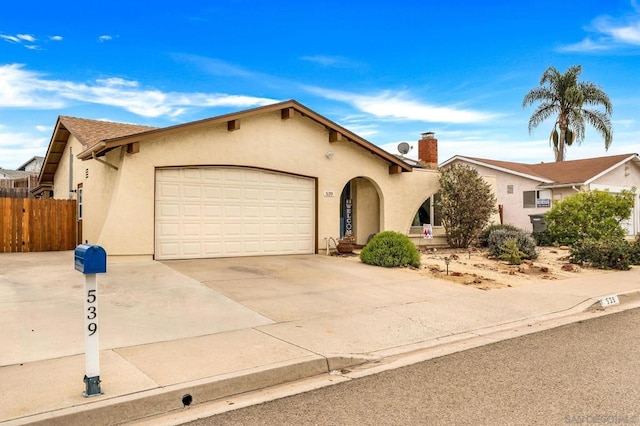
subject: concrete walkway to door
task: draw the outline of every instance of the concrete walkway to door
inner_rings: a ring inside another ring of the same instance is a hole
[[[117,424],[169,412],[183,415],[181,398],[186,392],[193,395],[194,405],[265,387],[343,370],[333,381],[350,379],[344,368],[371,362],[381,363],[398,356],[447,346],[448,351],[485,344],[534,330],[536,324],[558,324],[592,305],[601,296],[617,294],[627,307],[636,305],[635,296],[640,290],[640,269],[557,281],[543,281],[520,287],[486,291],[426,278],[410,270],[371,267],[350,259],[317,255],[172,261],[110,262],[106,274],[98,276],[102,395],[86,399],[81,396],[84,386],[83,293],[84,276],[73,269],[73,252],[0,254],[0,424],[50,423],[55,424]]]

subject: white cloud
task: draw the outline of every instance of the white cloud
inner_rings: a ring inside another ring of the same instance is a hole
[[[98,41],[101,42],[103,42],[108,41],[113,39],[113,36],[109,35],[102,35],[98,37]]]
[[[41,125],[37,125],[35,126],[36,130],[37,130],[41,132],[51,132],[51,130],[52,130],[50,126]]]
[[[362,111],[380,118],[400,120],[408,120],[435,123],[480,123],[489,121],[499,115],[483,112],[449,106],[441,106],[426,104],[410,98],[403,92],[394,93],[388,90],[375,95],[362,95],[307,86],[306,89],[310,92],[326,98],[347,103]]]
[[[57,41],[62,41],[63,39],[63,37],[58,35],[54,35],[56,36],[49,36],[50,40]]]
[[[19,43],[20,43],[20,39],[18,37],[2,34],[0,34],[0,38],[8,42]]]
[[[157,117],[161,116],[174,117],[183,114],[188,108],[229,106],[240,107],[263,106],[277,101],[272,99],[220,93],[197,93],[163,92],[159,90],[139,88],[139,82],[117,78],[109,78],[97,80],[91,83],[80,83],[69,81],[47,79],[39,73],[24,70],[22,64],[0,65],[0,107],[27,107],[41,109],[55,109],[63,107],[72,101],[105,105],[122,108],[135,114],[146,117]]]
[[[6,41],[11,43],[20,44],[26,48],[32,50],[38,50],[40,49],[38,45],[34,44],[37,40],[37,38],[30,34],[20,34],[12,35],[0,34],[0,38]]]
[[[345,57],[338,56],[318,55],[311,56],[305,56],[301,57],[301,60],[314,63],[320,65],[324,67],[333,68],[359,68],[363,66],[363,64]]]
[[[36,73],[24,70],[22,65],[18,64],[0,65],[0,107],[25,107],[45,109],[59,108],[63,106],[63,101],[50,94],[47,90],[42,87],[40,75]]]
[[[17,34],[16,37],[21,40],[27,41],[32,43],[36,41],[36,39],[33,35],[27,34]]]
[[[560,46],[558,50],[566,52],[597,52],[640,47],[640,14],[636,2],[631,2],[636,12],[623,18],[614,18],[607,16],[603,16],[595,18],[586,30],[594,35],[585,38],[579,42]]]
[[[8,169],[14,169],[22,164],[29,159],[36,155],[41,156],[45,155],[49,140],[45,137],[38,137],[25,133],[0,132],[0,167]]]

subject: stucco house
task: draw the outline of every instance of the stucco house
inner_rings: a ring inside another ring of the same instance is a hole
[[[540,215],[550,210],[554,202],[561,200],[574,194],[578,191],[607,190],[613,193],[640,187],[640,159],[636,153],[568,161],[533,164],[518,163],[462,156],[455,156],[442,163],[441,167],[451,164],[464,164],[476,169],[481,176],[495,176],[497,188],[496,193],[502,223],[512,224],[526,230],[532,230],[531,215]],[[640,211],[637,193],[631,219],[624,224],[628,235],[634,235],[640,231]]]
[[[323,253],[330,238],[338,238],[350,230],[360,245],[365,244],[371,235],[385,229],[410,234],[422,230],[411,226],[419,210],[424,211],[438,190],[437,139],[428,136],[419,141],[419,153],[433,155],[415,163],[391,154],[292,99],[280,103],[164,128],[157,128],[60,116],[57,121],[39,178],[38,193],[48,193],[54,198],[73,198],[78,200],[78,241],[102,245],[109,255],[133,258],[174,259],[262,255]],[[443,234],[443,229],[434,226],[434,235]]]

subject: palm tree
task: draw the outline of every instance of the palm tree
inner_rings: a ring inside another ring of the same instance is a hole
[[[603,136],[607,151],[612,142],[612,129],[610,117],[612,112],[612,108],[608,95],[592,82],[577,82],[582,70],[582,66],[570,66],[564,75],[551,66],[545,70],[540,81],[540,87],[534,88],[526,94],[522,102],[523,108],[539,101],[540,103],[530,118],[528,127],[530,135],[533,128],[553,115],[557,117],[550,135],[549,141],[554,151],[556,161],[564,161],[566,146],[571,146],[576,140],[579,144],[584,140],[585,132],[585,123],[590,124],[597,132]],[[584,106],[603,106],[606,112],[585,108]]]

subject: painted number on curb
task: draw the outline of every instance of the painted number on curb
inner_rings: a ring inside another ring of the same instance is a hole
[[[89,332],[88,336],[91,336],[96,333],[97,329],[97,322],[96,318],[97,318],[96,306],[92,304],[96,303],[96,293],[95,295],[96,290],[89,290],[87,294],[87,302],[89,305],[87,309],[87,319],[91,321],[96,321],[94,322],[89,322],[87,326],[88,332]]]
[[[617,305],[620,303],[617,295],[610,295],[612,296],[608,296],[601,298],[599,301],[602,308],[610,306]]]

